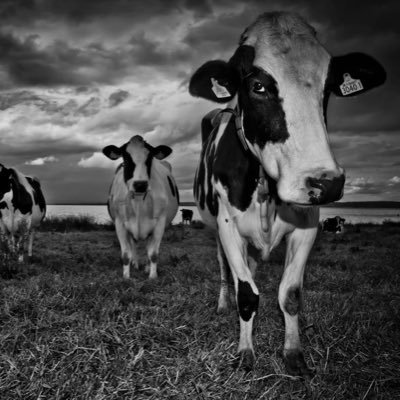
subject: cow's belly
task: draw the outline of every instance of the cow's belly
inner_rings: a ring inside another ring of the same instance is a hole
[[[135,240],[144,240],[148,238],[152,233],[157,223],[158,219],[148,219],[150,218],[142,219],[138,218],[136,219],[131,219],[127,220],[124,224],[127,231],[129,231]]]

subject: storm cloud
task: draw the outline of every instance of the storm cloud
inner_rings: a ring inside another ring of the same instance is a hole
[[[0,162],[18,167],[26,173],[32,172],[43,180],[45,190],[51,202],[104,202],[114,166],[101,159],[101,148],[108,144],[121,144],[136,134],[142,134],[152,145],[165,144],[172,146],[174,151],[170,158],[184,200],[191,200],[191,187],[200,150],[199,126],[202,115],[216,106],[207,101],[191,98],[187,92],[187,83],[192,73],[203,63],[211,59],[229,59],[235,50],[240,34],[262,11],[285,10],[301,13],[316,29],[320,40],[334,56],[356,51],[366,52],[380,61],[387,71],[387,83],[362,96],[350,98],[331,98],[328,110],[328,127],[331,142],[337,158],[347,170],[348,181],[344,200],[398,200],[398,158],[400,150],[400,114],[397,109],[400,102],[400,47],[400,31],[397,20],[400,9],[400,3],[391,0],[379,3],[371,1],[323,1],[318,2],[279,0],[263,1],[215,0],[149,0],[145,2],[128,0],[8,0],[0,3],[0,114]],[[58,162],[34,161],[54,157]]]

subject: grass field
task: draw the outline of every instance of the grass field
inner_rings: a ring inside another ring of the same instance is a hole
[[[158,281],[149,281],[144,270],[134,271],[130,281],[122,280],[118,243],[110,226],[99,226],[88,221],[75,224],[50,221],[36,235],[33,261],[19,266],[3,260],[0,270],[0,399],[340,399],[400,399],[400,224],[347,226],[346,235],[320,234],[310,256],[305,278],[304,305],[302,316],[302,338],[307,362],[316,372],[315,377],[308,381],[286,375],[281,356],[284,333],[283,321],[277,307],[277,291],[282,270],[284,250],[283,243],[272,255],[268,265],[260,265],[256,280],[261,293],[259,313],[255,331],[256,365],[250,373],[234,368],[239,329],[235,307],[229,315],[219,316],[215,314],[219,284],[219,274],[213,235],[199,224],[194,227],[171,227],[166,234],[161,249]],[[141,246],[143,263],[145,250]]]

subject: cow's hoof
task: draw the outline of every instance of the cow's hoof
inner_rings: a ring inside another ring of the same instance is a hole
[[[233,363],[233,366],[238,369],[242,369],[247,372],[249,372],[253,369],[255,362],[255,358],[254,353],[252,350],[248,349],[247,350],[243,350],[238,354]]]
[[[229,304],[225,304],[221,305],[219,304],[217,308],[217,314],[220,315],[225,315],[229,314],[230,310]]]
[[[312,378],[314,374],[313,370],[309,369],[305,361],[302,351],[298,350],[290,350],[285,352],[284,356],[285,366],[288,373],[293,376],[300,376],[308,379]]]

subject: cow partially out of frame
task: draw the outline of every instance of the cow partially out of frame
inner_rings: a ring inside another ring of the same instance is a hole
[[[298,327],[305,264],[317,233],[319,218],[319,206],[341,199],[346,175],[335,159],[328,141],[326,115],[329,96],[349,97],[360,94],[383,83],[386,77],[385,71],[375,59],[361,52],[332,57],[319,42],[314,29],[296,14],[282,12],[264,13],[242,33],[237,49],[229,61],[216,60],[207,62],[196,71],[190,80],[189,89],[191,95],[226,104],[227,108],[212,111],[202,119],[202,150],[194,184],[194,194],[200,214],[207,224],[216,228],[218,256],[221,272],[221,286],[217,311],[224,311],[228,305],[228,295],[226,259],[233,277],[240,323],[239,351],[242,365],[248,368],[253,364],[254,354],[252,338],[253,322],[258,309],[259,290],[255,283],[254,261],[249,254],[249,247],[258,249],[265,261],[282,238],[286,238],[286,253],[283,276],[279,288],[278,301],[285,320],[285,334],[283,354],[288,373],[307,376],[310,372],[304,359]]]
[[[171,222],[177,213],[179,201],[179,192],[172,174],[171,165],[167,162],[162,160],[171,154],[172,149],[164,145],[154,147],[144,141],[141,136],[136,135],[120,147],[113,145],[108,146],[103,149],[103,153],[112,160],[123,158],[123,163],[117,169],[110,190],[108,202],[109,213],[115,224],[116,232],[121,248],[121,256],[123,267],[123,277],[130,278],[130,267],[139,268],[137,253],[137,241],[142,240],[147,240],[147,249],[149,278],[156,278],[159,249],[165,229]]]
[[[46,215],[46,204],[39,180],[37,178],[26,176],[14,168],[8,168],[0,163],[0,231],[8,240],[8,245],[12,247],[12,250],[20,250],[19,261],[23,261],[24,257],[22,245],[25,234],[28,238],[28,244],[27,249],[28,257],[32,257],[32,251],[34,231]]]
[[[341,216],[335,216],[337,217],[328,218],[323,221],[322,226],[322,231],[325,232],[332,232],[338,234],[343,234],[344,232],[344,225],[345,219],[340,217]]]
[[[188,209],[181,209],[182,217],[182,224],[185,224],[185,222],[190,225],[192,221],[193,215],[193,211]]]

